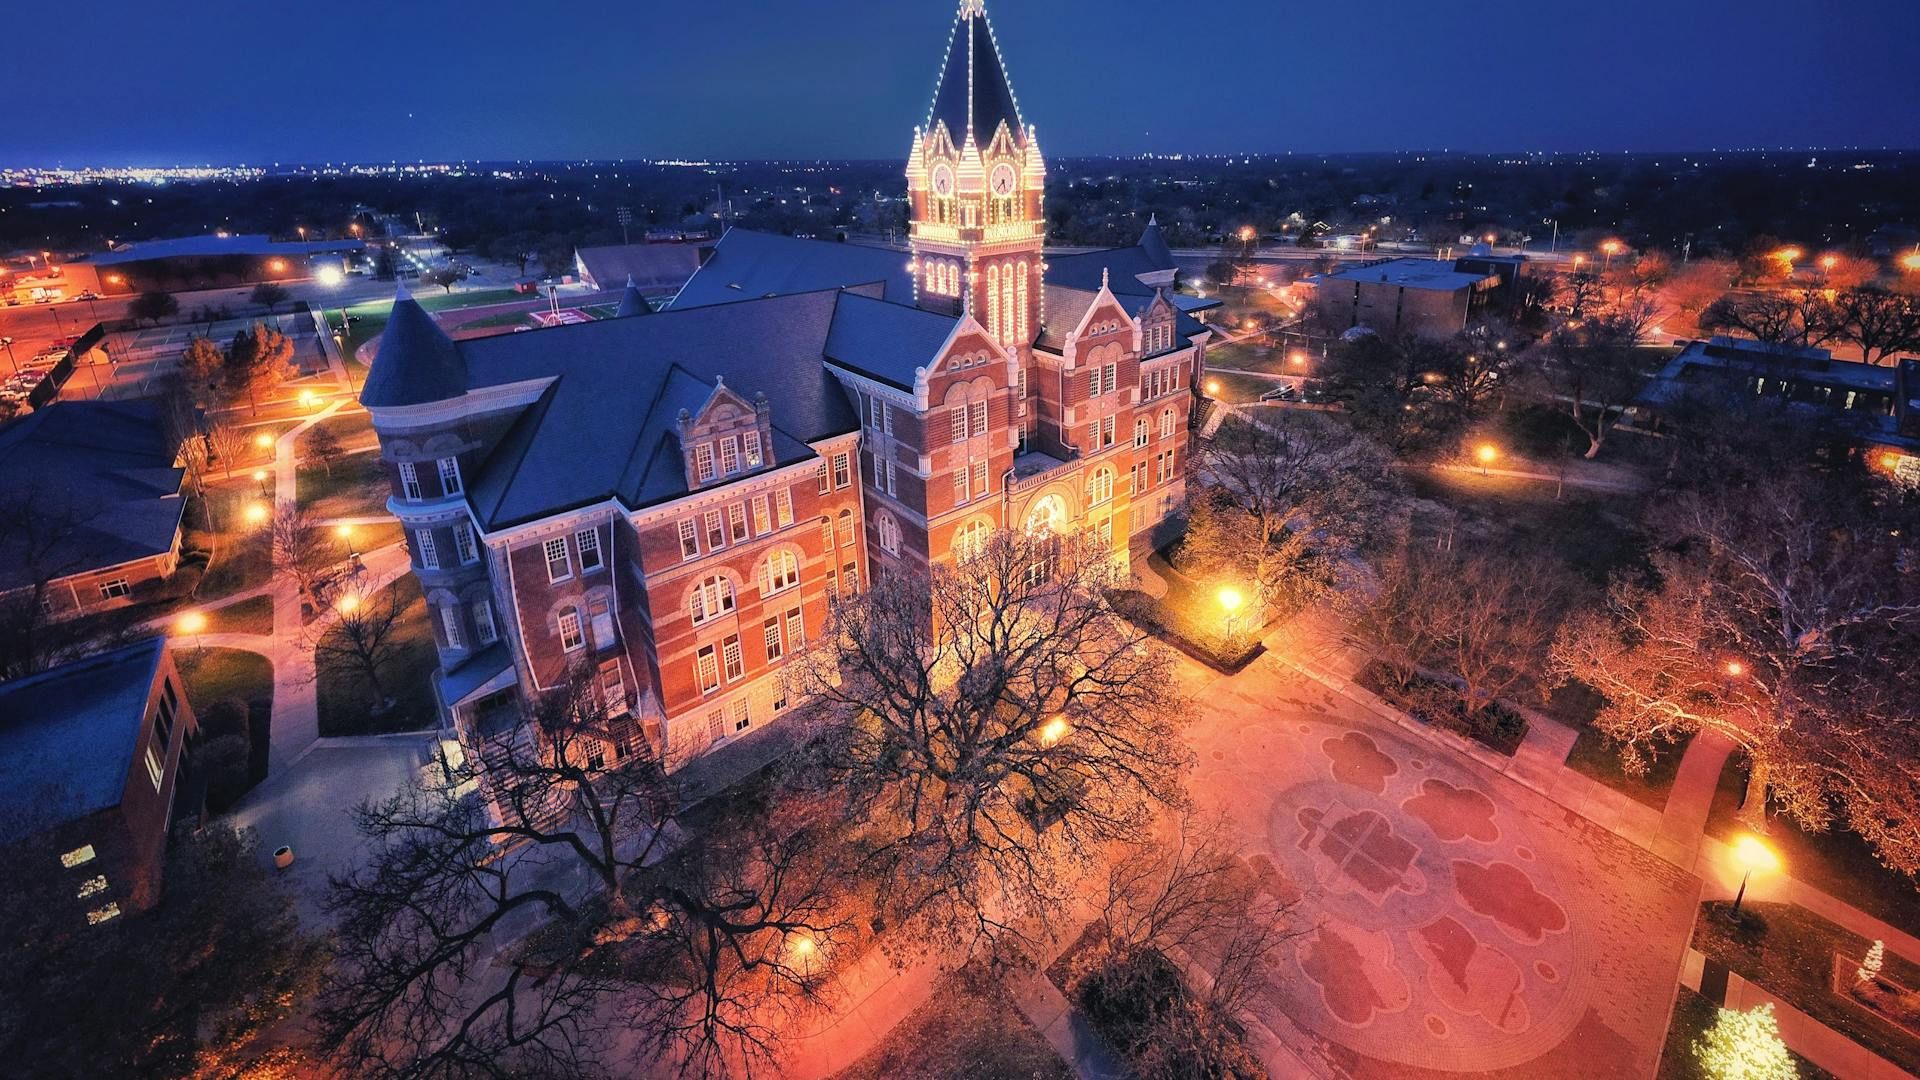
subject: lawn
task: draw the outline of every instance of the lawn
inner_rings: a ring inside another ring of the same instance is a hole
[[[267,657],[249,651],[219,647],[194,648],[192,636],[176,640],[186,646],[178,650],[176,661],[186,685],[189,705],[206,705],[229,698],[250,704],[257,701],[265,702],[270,708],[273,697],[273,667]]]
[[[1656,1080],[1715,1080],[1702,1070],[1693,1049],[1695,1043],[1715,1021],[1719,1009],[1697,992],[1681,987],[1678,993],[1663,1049]],[[1835,1080],[1832,1075],[1796,1054],[1792,1054],[1800,1080]]]
[[[1209,396],[1223,402],[1241,404],[1257,401],[1261,393],[1274,389],[1281,384],[1276,380],[1237,374],[1209,372],[1207,376]]]
[[[1920,1071],[1920,1036],[1907,1032],[1832,989],[1835,952],[1857,962],[1871,943],[1804,909],[1785,903],[1750,903],[1742,907],[1765,924],[1759,933],[1736,927],[1727,917],[1728,905],[1721,901],[1704,904],[1694,931],[1693,944],[1701,953],[1909,1072]],[[1907,987],[1920,987],[1920,966],[1887,950],[1882,975]]]
[[[1219,670],[1235,672],[1258,653],[1262,625],[1237,625],[1229,639],[1224,613],[1214,591],[1205,583],[1196,581],[1173,567],[1161,551],[1150,556],[1150,567],[1168,583],[1167,595],[1157,600],[1138,590],[1123,590],[1115,596],[1115,609],[1182,651]],[[1254,619],[1250,614],[1241,620],[1245,624]]]
[[[271,576],[271,545],[264,523],[247,521],[246,512],[251,505],[266,505],[253,481],[244,478],[229,482],[209,483],[205,502],[195,499],[188,510],[183,549],[203,554],[207,567],[195,595],[196,602],[205,602],[268,584]]]
[[[235,633],[269,635],[273,633],[274,599],[268,595],[259,595],[206,612],[207,622],[206,633]]]
[[[835,1080],[1061,1080],[1075,1074],[1022,1015],[1001,983],[959,972],[942,980],[928,1001],[897,1024],[878,1045],[852,1065],[837,1074]]]
[[[1870,846],[1852,831],[1839,827],[1820,834],[1809,833],[1785,816],[1772,816],[1766,841],[1779,852],[1786,871],[1799,880],[1910,933],[1920,934],[1920,888],[1914,881],[1881,865]],[[1736,817],[1744,791],[1746,773],[1740,756],[1736,754],[1722,772],[1709,815],[1707,833],[1725,840],[1747,830]]]
[[[1631,775],[1623,768],[1618,745],[1609,742],[1592,724],[1605,699],[1583,684],[1571,683],[1554,689],[1542,711],[1579,732],[1566,762],[1568,767],[1657,810],[1664,808],[1681,760],[1691,739],[1691,733],[1674,742],[1644,749],[1650,765],[1643,775]]]
[[[470,330],[517,326],[535,326],[528,312],[503,312],[463,323],[461,329]]]
[[[369,414],[363,411],[347,411],[343,410],[316,423],[309,432],[325,428],[344,446],[350,448],[370,442],[374,436]]]
[[[349,326],[346,342],[346,352],[349,357],[355,356],[360,346],[376,337],[382,332],[391,312],[392,300],[376,300],[349,306],[345,310],[354,320]],[[415,297],[422,307],[431,312],[529,299],[507,288],[476,290],[450,294],[420,291]],[[328,314],[329,325],[337,329],[340,324],[340,309],[334,308]],[[356,373],[356,383],[365,376],[363,370]]]
[[[1570,489],[1556,500],[1552,484],[1466,472],[1410,469],[1406,475],[1412,493],[1429,505],[1415,507],[1415,528],[1423,535],[1436,536],[1450,527],[1456,530],[1457,542],[1484,540],[1486,549],[1500,551],[1523,547],[1545,551],[1559,557],[1569,569],[1595,586],[1602,586],[1614,571],[1639,565],[1645,557],[1645,544],[1635,525],[1636,501],[1630,497]]]
[[[386,602],[385,592],[397,590],[404,607],[394,632],[396,644],[393,657],[380,673],[385,692],[394,698],[394,706],[377,716],[372,714],[376,694],[358,672],[323,670],[317,684],[319,732],[322,736],[354,735],[416,730],[434,725],[438,717],[430,679],[438,664],[426,606],[416,578],[407,574],[364,602],[374,611]]]
[[[384,514],[391,483],[380,455],[374,451],[341,456],[329,469],[319,465],[301,465],[296,472],[296,489],[299,502],[311,515],[321,518],[362,516]]]

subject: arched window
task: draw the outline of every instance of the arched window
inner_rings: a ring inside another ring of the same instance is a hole
[[[851,547],[854,542],[854,517],[851,509],[843,509],[838,516],[839,544],[844,547]]]
[[[988,308],[988,332],[997,337],[1002,335],[1002,315],[1000,295],[1000,268],[998,263],[989,265],[987,290]]]
[[[781,550],[770,554],[763,566],[762,592],[766,594],[776,593],[797,585],[799,580],[797,560],[791,551]]]
[[[1145,417],[1136,419],[1134,430],[1134,444],[1136,448],[1144,447],[1148,444],[1150,437],[1150,423]]]
[[[1048,495],[1035,503],[1028,513],[1025,524],[1026,531],[1031,534],[1038,534],[1044,532],[1059,533],[1065,528],[1067,515],[1063,500],[1057,495]]]
[[[1175,428],[1175,413],[1173,408],[1169,406],[1162,411],[1160,419],[1160,437],[1169,439],[1173,436]]]
[[[1110,468],[1102,467],[1095,471],[1089,480],[1087,489],[1089,505],[1096,505],[1110,501],[1113,495],[1114,473]]]
[[[1018,264],[1017,280],[1016,321],[1017,327],[1016,338],[1018,342],[1025,343],[1030,341],[1028,310],[1029,304],[1028,290],[1030,274],[1028,264],[1023,261]]]
[[[952,545],[956,561],[964,563],[978,556],[984,549],[991,530],[990,524],[984,519],[976,518],[967,522],[956,531]]]
[[[1002,293],[1001,302],[1004,313],[1000,335],[1003,342],[1011,343],[1015,336],[1014,329],[1016,318],[1014,313],[1017,309],[1015,303],[1016,288],[1015,283],[1015,266],[1007,265],[1001,284]]]
[[[693,625],[700,625],[709,619],[734,610],[735,606],[735,595],[731,581],[725,575],[712,575],[702,580],[691,595],[690,606]]]
[[[876,517],[876,527],[881,547],[890,555],[898,555],[902,540],[902,533],[899,524],[890,512],[883,511]]]

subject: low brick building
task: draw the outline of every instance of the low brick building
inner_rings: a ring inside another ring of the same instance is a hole
[[[154,638],[0,684],[0,842],[15,859],[58,860],[31,870],[70,876],[77,915],[98,923],[157,900],[167,839],[187,745],[198,727],[165,638]]]

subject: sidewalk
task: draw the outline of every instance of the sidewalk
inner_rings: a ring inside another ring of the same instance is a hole
[[[1772,1003],[1781,1039],[1789,1049],[1836,1076],[1856,1080],[1915,1080],[1913,1075],[1877,1055],[1790,1004],[1760,988],[1734,972],[1728,972],[1725,1001],[1714,1004],[1737,1011]],[[1705,955],[1689,948],[1682,968],[1681,984],[1691,990],[1700,991],[1705,963]]]

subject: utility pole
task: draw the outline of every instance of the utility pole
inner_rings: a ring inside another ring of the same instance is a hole
[[[617,207],[616,214],[617,219],[622,228],[623,234],[623,245],[630,244],[629,226],[632,220],[632,211],[628,206]]]

